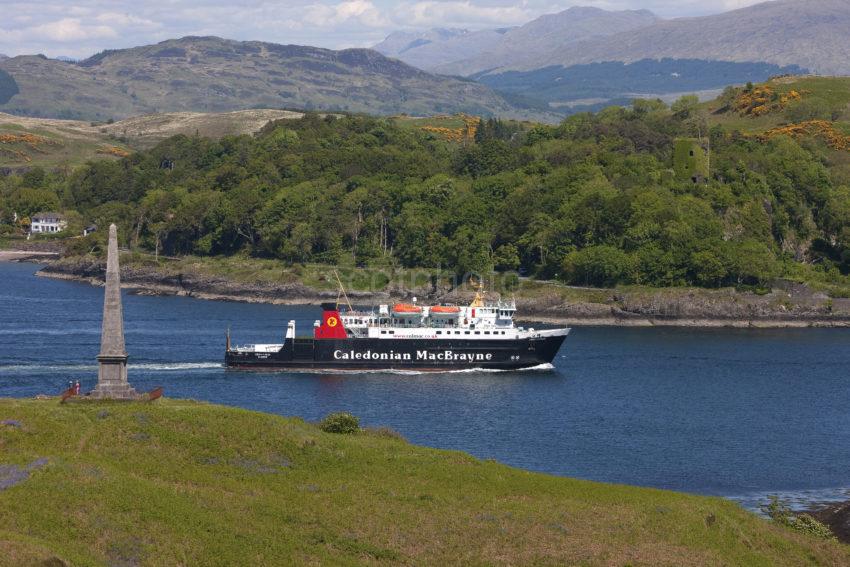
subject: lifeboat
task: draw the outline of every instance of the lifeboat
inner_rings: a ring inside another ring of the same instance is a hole
[[[422,308],[416,305],[410,304],[405,304],[401,303],[393,305],[392,312],[400,314],[417,314],[422,312]]]
[[[460,310],[458,306],[445,306],[440,305],[436,306],[432,306],[429,311],[433,314],[458,314]]]

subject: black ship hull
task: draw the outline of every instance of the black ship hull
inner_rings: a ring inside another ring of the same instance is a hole
[[[277,370],[395,370],[442,371],[462,369],[521,369],[551,363],[566,338],[566,334],[509,340],[417,339],[386,339],[364,338],[328,339],[298,338],[286,340],[278,352],[259,352],[251,350],[228,349],[225,356],[225,367],[236,369]]]

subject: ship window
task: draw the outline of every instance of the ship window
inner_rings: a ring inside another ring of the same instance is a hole
[[[385,334],[388,332],[384,330],[383,331],[382,329],[381,334]]]
[[[439,330],[437,331],[436,332],[437,335],[441,335],[442,333],[443,332]]]
[[[465,331],[464,334],[469,335],[470,333],[470,331]]]
[[[480,335],[481,334],[480,331],[475,331],[475,332],[476,335]]]
[[[489,331],[485,331],[484,333],[485,335],[489,335],[490,333]]]

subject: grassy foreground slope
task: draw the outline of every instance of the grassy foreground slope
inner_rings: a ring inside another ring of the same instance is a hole
[[[721,499],[546,476],[478,460],[463,453],[416,447],[384,434],[332,435],[300,420],[192,402],[165,400],[151,404],[72,404],[61,406],[54,400],[0,400],[0,470],[26,470],[29,477],[0,484],[0,564],[18,565],[61,560],[74,565],[374,564],[389,563],[421,564],[744,565],[838,565],[850,562],[850,548],[782,530]]]

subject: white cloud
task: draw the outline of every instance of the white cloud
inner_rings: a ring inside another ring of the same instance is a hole
[[[117,32],[111,27],[104,25],[86,25],[78,18],[66,18],[50,22],[32,27],[25,30],[26,35],[39,39],[56,42],[64,42],[97,39],[109,39],[118,37]]]
[[[306,7],[303,18],[305,22],[320,27],[330,27],[351,22],[355,22],[368,27],[385,27],[392,24],[370,0],[348,0],[337,4],[314,4]]]
[[[432,0],[416,2],[399,7],[395,11],[398,20],[404,21],[404,15],[408,15],[407,24],[414,27],[458,27],[491,25],[496,26],[516,25],[524,23],[532,19],[537,15],[527,9],[525,2],[506,6],[497,6],[485,5],[468,1],[436,1]]]
[[[666,17],[697,15],[742,7],[759,0],[373,0],[193,0],[27,0],[0,0],[0,53],[11,55],[30,53],[84,57],[102,50],[142,45],[186,35],[217,35],[228,38],[314,45],[333,48],[373,45],[395,30],[437,27],[460,27],[474,29],[520,25],[545,13],[553,13],[575,5],[590,5],[608,9],[646,8]]]
[[[140,17],[126,13],[107,12],[98,14],[93,20],[103,24],[108,24],[114,26],[126,27],[131,26],[138,28],[155,29],[162,27],[162,24],[146,18]]]

